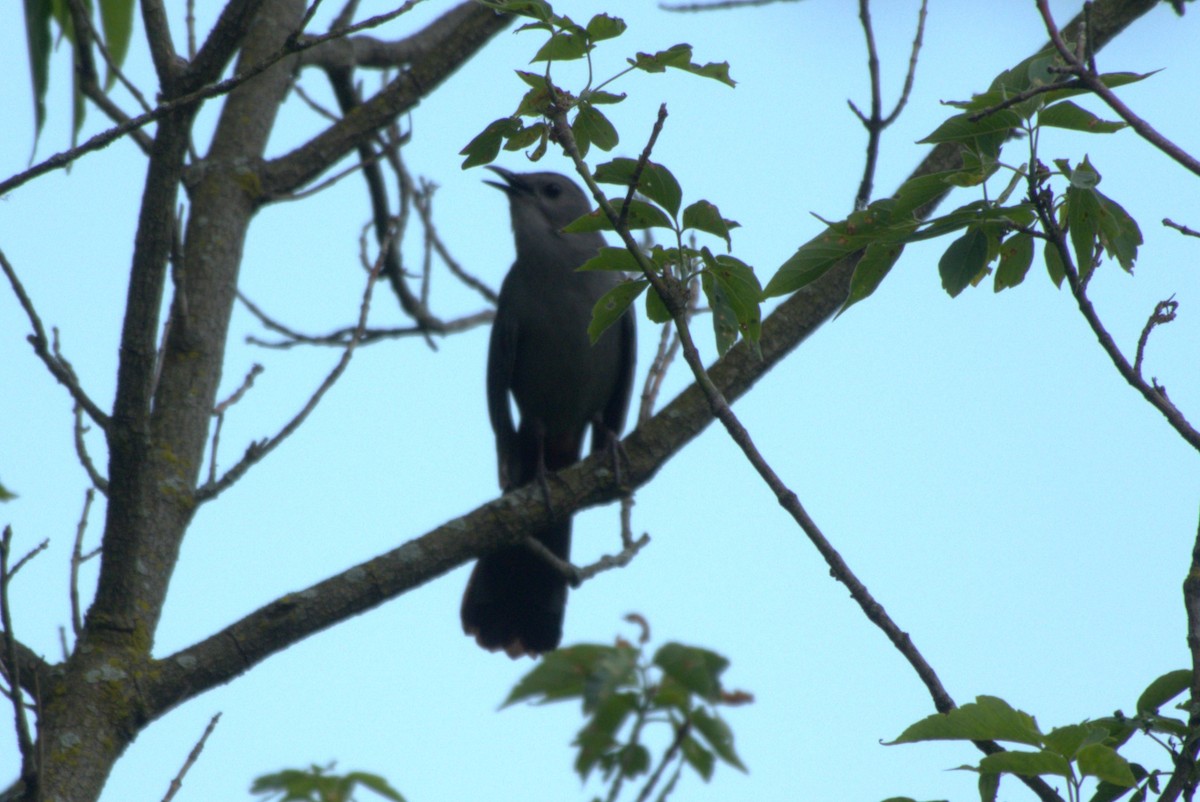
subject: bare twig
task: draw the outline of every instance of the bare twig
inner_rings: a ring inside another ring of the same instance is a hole
[[[240,386],[226,400],[219,403],[214,407],[213,414],[216,418],[210,448],[210,458],[209,483],[216,482],[217,460],[221,430],[223,426],[224,414],[228,408],[237,403],[252,386],[256,377],[264,371],[262,365],[256,363],[251,367]]]
[[[526,538],[525,545],[557,571],[572,587],[578,587],[584,582],[603,572],[628,565],[641,549],[650,543],[649,534],[644,534],[626,544],[619,553],[611,555],[603,555],[594,562],[586,566],[579,567],[557,556],[539,540],[531,536]]]
[[[431,199],[419,193],[414,195],[413,206],[417,213],[426,236],[435,251],[453,275],[461,282],[475,291],[494,306],[498,299],[497,292],[473,275],[467,272],[451,254],[438,233],[432,218]]]
[[[1086,286],[1080,279],[1066,235],[1055,218],[1049,193],[1038,190],[1035,175],[1041,171],[1030,170],[1029,193],[1042,228],[1060,256],[1067,282],[1079,309],[1101,346],[1123,378],[1163,415],[1180,436],[1195,449],[1200,450],[1200,433],[1195,429],[1155,382],[1147,384],[1136,369],[1125,357],[1100,319],[1086,292]]]
[[[1067,79],[1049,84],[1043,84],[1029,88],[1015,94],[992,106],[986,108],[968,116],[968,120],[975,122],[1000,111],[1023,102],[1035,96],[1066,89],[1073,89],[1084,88],[1084,84],[1077,79]]]
[[[1172,751],[1175,769],[1159,797],[1159,802],[1173,802],[1183,794],[1186,799],[1191,800],[1198,784],[1197,769],[1197,756],[1200,751],[1200,705],[1196,705],[1200,697],[1200,529],[1199,527],[1193,548],[1190,566],[1183,583],[1183,591],[1187,624],[1187,643],[1191,658],[1192,671],[1188,717],[1188,734],[1176,752]]]
[[[16,569],[9,571],[9,560],[12,541],[12,527],[6,525],[0,538],[0,624],[3,628],[3,639],[11,689],[11,698],[19,749],[22,759],[22,777],[27,784],[35,783],[38,771],[36,753],[30,733],[20,681],[20,667],[17,659],[16,644],[8,598],[9,583]]]
[[[1134,364],[1134,370],[1140,377],[1142,374],[1142,366],[1145,348],[1152,330],[1157,326],[1171,322],[1175,319],[1179,304],[1174,299],[1174,295],[1166,300],[1157,303],[1153,312],[1149,318],[1138,340]]]
[[[288,42],[275,53],[231,78],[217,82],[177,97],[94,136],[82,144],[54,154],[35,165],[0,182],[0,197],[41,175],[65,167],[87,153],[104,148],[116,140],[166,116],[180,108],[189,106],[200,101],[226,94],[242,84],[266,71],[282,60],[331,40],[381,25],[407,12],[418,0],[410,0],[397,9],[368,19],[339,31]],[[146,37],[153,43],[157,42],[157,33]],[[161,10],[161,3],[152,3],[153,8]],[[155,53],[155,64],[159,66],[159,54]],[[174,57],[172,53],[166,56],[167,61]],[[143,20],[151,16],[144,11]],[[161,19],[164,26],[166,18],[164,14]],[[168,30],[161,35],[171,36]]]
[[[89,429],[85,422],[82,409],[78,403],[74,405],[74,424],[73,428],[75,449],[79,460],[94,488],[98,489],[102,494],[107,495],[108,491],[108,482],[99,472],[93,462],[87,449],[85,436]]]
[[[88,488],[85,492],[85,499],[83,509],[77,527],[71,556],[69,573],[70,579],[69,592],[72,615],[72,624],[74,633],[77,639],[82,631],[82,619],[78,588],[78,576],[80,567],[89,557],[83,556],[82,547],[90,510],[94,497],[94,488]]]
[[[0,267],[8,279],[12,289],[29,320],[34,333],[26,338],[33,347],[35,353],[42,361],[55,379],[66,388],[73,398],[103,430],[107,430],[109,423],[108,417],[90,398],[83,389],[68,362],[58,353],[53,353],[41,320],[23,286],[2,250],[0,250]]]
[[[375,148],[364,139],[357,147],[359,158],[363,163],[362,174],[366,182],[372,210],[372,218],[376,239],[380,243],[383,273],[397,297],[404,312],[421,328],[430,333],[441,331],[443,323],[408,286],[403,269],[398,241],[394,233],[397,221],[390,211],[390,204]],[[363,104],[352,79],[352,71],[348,68],[336,67],[325,70],[343,115],[347,115]],[[436,348],[430,334],[425,334],[426,343],[432,348]]]
[[[664,125],[667,116],[665,103],[660,105],[660,109],[647,142],[635,165],[634,169],[630,178],[628,190],[619,212],[619,226],[625,226],[629,208],[640,182],[640,178]]]
[[[187,0],[185,10],[185,25],[187,33],[188,59],[192,61],[195,57],[197,48],[196,43],[195,16],[195,0]]]
[[[1143,119],[1138,116],[1125,104],[1099,78],[1093,64],[1089,65],[1085,59],[1071,49],[1063,39],[1049,9],[1049,0],[1037,0],[1037,5],[1052,44],[1067,64],[1065,70],[1078,77],[1093,93],[1099,97],[1143,138],[1195,175],[1200,176],[1200,162],[1159,132]],[[1080,43],[1086,42],[1086,35],[1080,37]]]
[[[663,772],[679,753],[682,745],[689,735],[691,730],[691,719],[685,716],[682,722],[677,726],[675,736],[662,758],[657,768],[649,778],[637,798],[636,802],[645,802],[661,778]]]
[[[662,325],[658,345],[655,356],[647,372],[640,401],[637,419],[639,425],[649,420],[653,413],[655,404],[670,366],[678,354],[680,346],[679,336],[672,325]],[[697,310],[699,298],[698,288],[694,285],[690,288],[685,318],[689,323]]]
[[[7,577],[11,580],[18,573],[20,569],[48,547],[50,542],[48,538],[42,541],[16,562],[7,573]]]
[[[712,0],[711,2],[681,3],[676,4],[664,3],[659,4],[660,9],[667,11],[680,12],[696,12],[766,6],[781,2],[794,2],[798,0]]]
[[[357,326],[344,349],[341,358],[298,413],[275,435],[265,440],[254,442],[248,447],[243,457],[218,480],[207,482],[195,491],[195,502],[201,503],[211,500],[234,484],[251,467],[269,453],[294,432],[316,407],[324,395],[338,380],[345,371],[366,327],[372,293],[383,265],[383,251],[368,277],[361,301]]]
[[[183,780],[186,774],[199,758],[207,740],[214,730],[221,716],[219,711],[211,719],[200,738],[194,746],[176,776],[172,780],[162,802],[170,802],[182,786]]]
[[[1162,222],[1164,226],[1172,228],[1187,236],[1190,236],[1200,238],[1200,231],[1196,231],[1185,225],[1174,222],[1168,218],[1164,218]]]
[[[357,326],[342,327],[322,335],[312,335],[296,331],[269,316],[256,305],[239,292],[238,298],[265,327],[281,334],[285,339],[278,341],[266,341],[251,335],[246,337],[246,342],[262,347],[281,350],[285,350],[302,345],[311,345],[344,348],[357,331]],[[418,325],[383,329],[365,328],[358,339],[358,344],[362,346],[385,340],[427,335],[428,331]],[[468,330],[489,323],[494,317],[493,310],[484,310],[443,322],[442,334],[452,334]]]
[[[91,49],[93,42],[101,53],[106,62],[111,75],[119,78],[121,82],[139,102],[145,111],[149,109],[140,91],[128,81],[113,60],[92,26],[89,11],[80,0],[68,0],[68,11],[74,32],[72,53],[74,58],[76,82],[80,92],[89,99],[112,120],[119,124],[129,121],[129,117],[100,85]],[[150,155],[151,138],[141,130],[131,131],[131,136],[144,153]]]
[[[917,29],[912,46],[906,77],[901,94],[893,110],[885,117],[882,112],[880,68],[870,11],[870,0],[859,0],[859,16],[866,40],[868,55],[868,66],[871,88],[871,111],[869,116],[860,111],[852,101],[847,102],[868,132],[868,141],[864,171],[855,200],[855,209],[865,209],[870,201],[882,132],[896,120],[906,104],[912,89],[927,16],[927,0],[923,0],[919,12]]]

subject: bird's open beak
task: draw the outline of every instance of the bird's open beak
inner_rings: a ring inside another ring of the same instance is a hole
[[[494,172],[503,179],[504,183],[489,180],[485,180],[484,183],[497,188],[511,196],[515,192],[520,192],[527,191],[528,187],[519,175],[508,170],[494,165],[489,165],[485,168]]]

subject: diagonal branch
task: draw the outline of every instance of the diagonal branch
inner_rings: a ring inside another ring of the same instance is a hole
[[[336,123],[308,142],[289,153],[264,165],[260,174],[264,199],[289,193],[306,184],[353,150],[365,139],[414,106],[471,57],[497,33],[508,25],[512,18],[475,3],[463,3],[433,22],[420,34],[426,37],[424,50],[385,88],[357,108],[355,114]]]
[[[1054,48],[1067,64],[1066,70],[1077,77],[1091,91],[1099,97],[1143,138],[1188,170],[1200,177],[1200,161],[1161,134],[1146,121],[1137,115],[1100,80],[1092,64],[1087,63],[1071,50],[1064,38],[1064,33],[1058,30],[1048,7],[1048,0],[1037,0],[1037,6]],[[1074,40],[1080,40],[1077,35]]]
[[[227,94],[270,69],[284,59],[326,42],[359,30],[382,24],[407,10],[408,3],[400,9],[365,20],[346,29],[299,41],[288,41],[273,53],[250,65],[240,65],[234,76],[173,98],[151,110],[97,134],[81,144],[53,155],[25,170],[0,181],[0,197],[45,173],[66,167],[82,156],[105,147],[120,138],[151,123],[165,118],[183,108],[192,106],[200,101]],[[158,3],[142,3],[144,10]]]
[[[29,320],[34,333],[27,338],[33,348],[35,353],[43,362],[53,377],[66,388],[75,401],[101,429],[108,430],[109,418],[87,394],[83,389],[70,365],[58,355],[52,352],[50,343],[41,320],[14,269],[1,249],[0,251],[0,268],[8,279],[12,289]]]

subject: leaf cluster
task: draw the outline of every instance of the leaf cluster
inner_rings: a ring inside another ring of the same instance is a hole
[[[627,187],[626,195],[607,199],[611,208],[618,211],[618,221],[630,229],[667,229],[675,241],[675,247],[653,246],[643,253],[653,271],[675,295],[665,299],[655,289],[646,294],[646,313],[656,323],[670,322],[673,311],[686,305],[686,287],[698,279],[711,309],[719,354],[723,354],[742,336],[756,349],[760,334],[762,289],[753,268],[730,254],[715,254],[707,247],[696,248],[682,244],[686,232],[701,232],[719,237],[731,248],[731,231],[740,224],[722,216],[716,204],[701,199],[682,208],[682,188],[668,168],[655,162],[618,158],[596,167],[594,177],[597,182]],[[588,331],[594,342],[651,284],[645,275],[621,283],[597,302]],[[643,271],[636,258],[625,248],[606,247],[579,269],[584,270],[610,270],[638,275]],[[603,209],[598,209],[566,226],[568,232],[614,230],[616,226]]]
[[[977,764],[958,768],[979,773],[980,802],[995,802],[1002,775],[1062,777],[1066,782],[1071,800],[1081,800],[1081,786],[1087,776],[1098,780],[1089,802],[1112,802],[1128,795],[1131,802],[1144,802],[1148,793],[1158,793],[1160,772],[1128,760],[1118,752],[1139,731],[1153,738],[1184,739],[1188,726],[1182,719],[1160,713],[1160,708],[1190,688],[1191,671],[1177,669],[1154,680],[1138,698],[1135,716],[1127,717],[1119,711],[1110,716],[1059,727],[1044,734],[1033,717],[994,696],[978,696],[975,701],[944,714],[934,714],[912,725],[888,745],[943,740],[1007,742],[1029,747],[985,755]],[[907,798],[897,797],[888,802],[900,802]]]
[[[675,643],[665,644],[648,659],[643,647],[619,641],[613,646],[582,644],[560,649],[546,655],[539,664],[519,681],[504,703],[505,707],[525,700],[540,704],[579,699],[586,721],[573,742],[578,751],[574,768],[585,781],[597,768],[605,781],[614,787],[609,799],[615,799],[623,782],[645,777],[651,786],[668,770],[674,773],[657,798],[665,799],[686,765],[708,782],[718,760],[745,772],[745,767],[735,751],[733,732],[716,708],[753,701],[745,692],[726,692],[720,679],[730,662],[723,656],[702,648]],[[670,731],[670,741],[655,765],[650,750],[642,740],[646,727],[657,725]]]
[[[46,116],[45,97],[48,89],[50,59],[53,48],[52,27],[56,27],[72,46],[73,57],[78,59],[75,47],[78,36],[69,3],[58,0],[25,0],[26,40],[35,109],[35,137],[40,135]],[[128,52],[132,33],[135,3],[130,0],[82,0],[83,11],[90,22],[95,5],[98,9],[102,39],[112,64],[118,68],[122,65]],[[73,136],[77,135],[83,124],[85,108],[81,85],[76,80],[73,91]],[[112,89],[116,76],[110,68],[106,76],[104,90]]]
[[[1119,204],[1096,189],[1100,176],[1087,159],[1073,169],[1066,160],[1056,160],[1057,171],[1045,167],[1037,158],[1038,136],[1042,128],[1060,128],[1096,134],[1114,133],[1126,124],[1103,120],[1066,98],[1086,92],[1076,81],[1060,79],[1058,58],[1043,53],[999,75],[987,91],[968,100],[948,103],[959,110],[920,142],[930,144],[950,143],[958,148],[961,167],[911,178],[890,198],[879,200],[842,221],[826,223],[827,228],[800,248],[779,269],[764,290],[765,298],[789,294],[818,279],[843,258],[862,251],[843,310],[872,294],[910,243],[956,234],[937,263],[943,287],[952,298],[983,281],[994,270],[995,292],[1020,285],[1033,262],[1035,239],[1045,239],[1044,256],[1051,279],[1059,286],[1066,272],[1052,236],[1037,230],[1036,197],[1049,190],[1059,229],[1068,233],[1084,282],[1106,254],[1131,272],[1142,240],[1138,224]],[[953,187],[983,186],[985,196],[935,218],[921,221],[919,211]],[[1007,166],[1000,157],[1005,145],[1021,137],[1029,142],[1030,161],[1018,167]],[[1002,168],[1011,171],[1011,179],[997,198],[988,198],[985,182]],[[1115,87],[1144,79],[1148,75],[1112,73],[1099,76],[1107,86]],[[1066,189],[1055,193],[1048,182],[1059,178]],[[1022,180],[1027,184],[1027,192],[1010,201]]]
[[[550,63],[587,59],[589,77],[592,73],[591,53],[598,42],[618,37],[627,29],[623,19],[602,13],[592,17],[585,26],[564,15],[557,15],[545,0],[487,0],[484,4],[499,11],[531,17],[534,21],[521,26],[517,31],[536,30],[548,33],[549,38],[533,57],[532,63],[545,62],[544,72],[516,71],[517,76],[529,87],[513,115],[493,121],[459,153],[464,156],[463,169],[494,161],[502,147],[510,152],[532,148],[527,155],[535,162],[544,155],[554,133],[547,119],[557,112],[574,112],[570,127],[581,156],[586,156],[592,145],[607,152],[619,144],[619,136],[615,127],[598,107],[622,102],[627,95],[605,91],[604,87],[632,70],[661,74],[671,67],[733,86],[728,63],[694,63],[690,44],[678,44],[653,54],[639,52],[627,61],[629,66],[594,87],[590,78],[579,94],[571,94],[554,85],[550,78]]]
[[[342,775],[332,774],[333,764],[323,767],[313,764],[308,770],[286,769],[275,773],[263,775],[255,779],[251,788],[252,793],[262,795],[271,802],[352,802],[356,788],[361,786],[392,802],[404,802],[404,797],[379,775],[363,772],[352,772]]]

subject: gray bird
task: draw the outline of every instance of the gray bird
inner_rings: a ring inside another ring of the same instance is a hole
[[[587,332],[595,302],[620,281],[621,275],[606,271],[575,272],[606,243],[599,233],[564,234],[561,228],[591,210],[582,190],[567,177],[549,172],[519,174],[491,166],[504,182],[486,181],[508,195],[517,256],[502,285],[490,340],[486,379],[488,410],[495,435],[501,489],[508,491],[536,480],[545,483],[546,472],[564,469],[579,460],[585,433],[592,428],[592,453],[613,445],[622,429],[630,397],[635,361],[635,318],[629,311],[592,345]],[[555,650],[561,639],[568,585],[559,573],[525,545],[495,551],[479,560],[466,587],[461,610],[463,630],[487,650],[503,649],[512,658]],[[535,537],[560,559],[569,560],[571,523],[569,518],[535,533]],[[510,396],[519,412],[519,426],[514,426]]]

